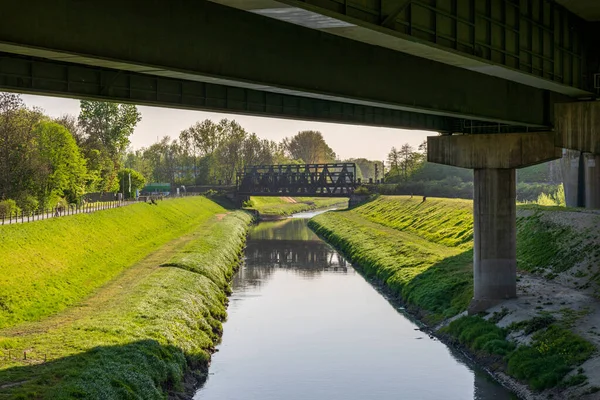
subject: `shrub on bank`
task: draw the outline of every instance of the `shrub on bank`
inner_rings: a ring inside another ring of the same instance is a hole
[[[516,378],[528,383],[533,390],[541,390],[553,387],[559,384],[569,385],[563,381],[567,374],[590,357],[595,350],[593,345],[556,323],[552,323],[548,326],[538,325],[530,345],[523,345],[516,348],[514,344],[506,340],[509,330],[536,325],[531,321],[505,329],[498,328],[494,323],[485,320],[479,316],[470,316],[457,319],[441,330],[448,334],[474,352],[486,355],[502,357],[506,363],[508,373]]]
[[[17,205],[16,201],[9,199],[8,200],[0,201],[0,218],[8,218],[9,216],[13,216],[19,213],[21,210]]]

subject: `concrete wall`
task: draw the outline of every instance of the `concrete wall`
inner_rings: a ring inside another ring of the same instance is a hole
[[[582,102],[563,103],[555,105],[555,119],[556,145],[563,148],[577,150],[594,154],[600,154],[600,101],[586,101]]]
[[[459,135],[428,137],[427,146],[427,161],[436,163],[466,168],[520,168],[560,158],[561,154],[560,149],[554,147],[554,134],[546,132],[536,133],[494,134]]]
[[[581,158],[580,160],[581,151],[576,150],[563,149],[563,156],[561,160],[561,168],[563,179],[563,184],[565,193],[566,207],[584,207],[584,202],[583,198],[580,192],[580,188],[583,190],[580,174],[581,170]]]

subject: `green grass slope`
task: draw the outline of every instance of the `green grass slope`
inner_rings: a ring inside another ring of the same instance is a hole
[[[381,196],[375,200],[350,210],[330,212],[316,216],[308,224],[314,231],[343,252],[369,278],[374,278],[382,282],[395,294],[401,297],[408,304],[419,308],[429,322],[436,322],[465,310],[472,296],[472,251],[468,249],[472,235],[471,202],[463,200],[429,199],[425,202],[406,196]]]
[[[0,329],[25,321],[34,321],[57,312],[79,301],[160,246],[185,233],[223,209],[212,201],[199,196],[162,202],[157,206],[140,204],[89,214],[83,214],[25,224],[0,226],[0,319]]]
[[[473,222],[471,201],[452,199],[429,199],[425,202],[406,196],[381,196],[376,199],[350,210],[330,212],[316,216],[308,223],[312,229],[341,251],[367,277],[381,282],[428,323],[435,323],[464,311],[472,298],[472,252]],[[459,318],[444,330],[458,342],[484,358],[496,360],[506,372],[527,383],[534,389],[545,389],[559,385],[566,386],[581,381],[582,377],[565,379],[566,374],[594,354],[594,346],[569,330],[559,320],[537,317],[527,323],[532,336],[530,345],[517,347],[506,338],[511,331],[523,329],[520,325],[505,329],[498,328],[493,317],[489,320],[475,316]],[[591,223],[589,228],[576,231],[542,216],[548,209],[525,207],[518,218],[518,232],[517,255],[519,268],[549,277],[546,271],[558,272],[569,268],[582,260],[582,253],[593,260],[600,259],[600,250],[583,239],[598,236],[597,225]],[[595,280],[598,276],[590,274],[590,280]]]
[[[109,399],[140,398],[147,399],[164,399],[167,392],[182,391],[185,372],[206,372],[210,355],[222,332],[221,322],[226,316],[228,281],[239,262],[239,255],[245,241],[245,234],[252,217],[241,211],[218,215],[224,209],[202,200],[202,209],[211,209],[211,215],[193,229],[188,235],[188,241],[172,252],[167,251],[162,256],[168,255],[161,266],[150,260],[137,264],[80,304],[41,322],[23,324],[0,331],[0,384],[0,399],[25,398],[56,399],[88,398]],[[27,360],[23,359],[23,352],[27,352]]]

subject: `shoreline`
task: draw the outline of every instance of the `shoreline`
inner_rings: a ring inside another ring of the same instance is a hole
[[[254,209],[248,209],[247,211],[251,210],[256,213],[256,217],[258,222],[263,222],[284,220],[293,217],[294,214],[316,211],[324,211],[340,209],[336,207],[343,206],[347,206],[347,202],[341,202],[339,203],[322,207],[308,208],[305,210],[300,211],[296,211],[292,213],[286,214],[277,214],[267,213],[261,214],[258,210]]]
[[[92,398],[100,398],[100,393],[117,395],[124,388],[143,397],[153,396],[160,392],[163,396],[176,399],[192,398],[196,387],[206,378],[211,357],[222,337],[222,322],[226,320],[226,310],[232,275],[240,268],[248,227],[253,223],[248,212],[219,210],[215,204],[213,214],[187,234],[171,242],[145,257],[141,263],[127,268],[125,272],[85,300],[81,307],[77,306],[43,320],[13,327],[0,332],[0,343],[7,343],[12,349],[12,355],[27,350],[27,362],[16,358],[1,361],[0,380],[14,384],[0,386],[1,398],[27,397],[32,393],[45,398],[61,397],[70,398],[75,393]],[[47,376],[62,377],[58,382],[48,385]],[[76,373],[70,373],[73,365],[77,365]],[[186,321],[197,321],[191,325]]]
[[[491,369],[492,363],[484,360],[471,352],[464,346],[457,343],[450,335],[439,332],[439,329],[444,326],[452,320],[460,316],[461,314],[443,321],[433,326],[422,319],[422,315],[425,315],[425,311],[415,306],[409,305],[405,303],[401,296],[396,295],[384,282],[376,278],[371,278],[366,275],[362,267],[357,263],[350,261],[347,254],[341,249],[330,243],[326,238],[319,234],[309,225],[319,238],[332,247],[352,264],[352,267],[383,297],[399,312],[407,316],[409,320],[417,325],[420,331],[434,337],[450,349],[449,350],[460,355],[466,363],[476,367],[486,373],[491,378],[521,400],[539,400],[543,399],[536,395],[527,387],[513,378],[505,374],[501,374]]]
[[[521,245],[518,256],[524,266],[519,272],[517,282],[519,298],[508,300],[476,316],[466,316],[466,308],[472,296],[472,257],[469,247],[469,204],[436,199],[425,206],[412,204],[408,198],[387,196],[359,208],[344,212],[319,215],[310,221],[309,227],[348,260],[362,276],[382,293],[395,308],[400,307],[428,333],[482,369],[497,382],[524,400],[564,398],[598,399],[600,374],[598,352],[600,336],[596,330],[600,325],[600,304],[592,262],[600,253],[600,235],[594,229],[594,222],[586,215],[576,215],[581,221],[567,213],[525,209],[520,211],[518,222]],[[557,253],[560,261],[556,266],[544,264],[550,254]]]

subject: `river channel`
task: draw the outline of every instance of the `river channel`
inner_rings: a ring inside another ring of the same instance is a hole
[[[233,279],[233,289],[222,341],[213,357],[208,379],[195,395],[194,400],[338,400],[372,399],[457,400],[517,399],[513,395],[440,342],[422,332],[403,312],[392,305],[378,292],[338,253],[314,234],[306,225],[313,213],[305,213],[285,220],[261,223],[252,228],[248,238],[245,262]]]

